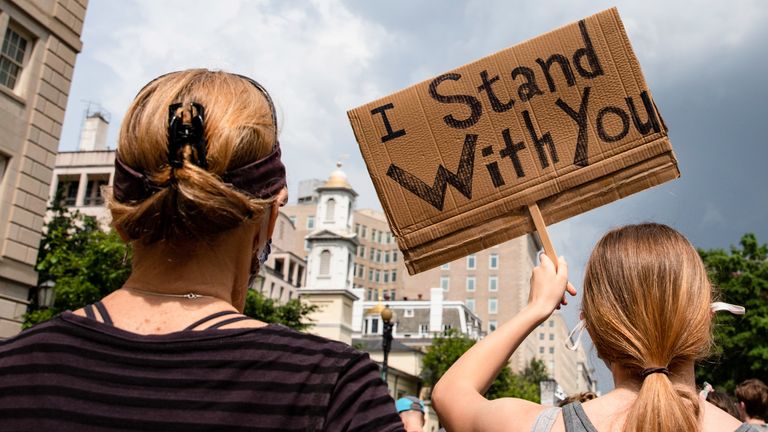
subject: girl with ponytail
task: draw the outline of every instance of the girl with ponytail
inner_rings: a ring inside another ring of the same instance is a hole
[[[564,258],[559,258],[557,266],[544,254],[533,272],[528,304],[518,315],[474,346],[449,369],[435,387],[432,396],[433,404],[447,430],[467,432],[477,431],[656,432],[689,431],[753,431],[709,402],[699,400],[695,391],[694,364],[709,354],[712,343],[712,312],[713,291],[703,264],[696,251],[681,234],[662,224],[642,224],[623,227],[607,233],[596,245],[585,270],[582,317],[598,354],[612,372],[615,390],[583,404],[576,402],[561,408],[548,408],[525,400],[506,398],[490,401],[482,397],[497,374],[524,339],[558,307],[566,304],[564,293],[575,295],[575,291],[568,281],[568,269]]]

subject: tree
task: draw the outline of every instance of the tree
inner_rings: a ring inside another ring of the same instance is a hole
[[[712,282],[719,290],[723,301],[744,306],[746,310],[745,316],[737,316],[726,313],[717,313],[715,329],[715,352],[713,358],[697,367],[697,379],[701,382],[705,380],[726,391],[732,391],[739,382],[749,378],[758,378],[764,381],[768,378],[768,246],[759,244],[754,234],[745,234],[741,239],[738,247],[732,247],[728,253],[721,249],[699,250]]]
[[[46,320],[65,310],[74,310],[94,302],[122,286],[130,273],[130,247],[124,243],[114,231],[106,232],[102,231],[97,221],[92,217],[69,211],[61,205],[60,195],[57,194],[50,209],[53,215],[45,228],[38,253],[36,268],[38,272],[38,287],[49,280],[55,282],[55,297],[53,307],[43,309],[35,297],[24,319],[24,329]]]
[[[274,299],[268,298],[259,292],[254,290],[249,290],[247,294],[244,314],[264,322],[281,324],[299,331],[303,331],[311,327],[312,323],[308,319],[308,315],[319,309],[317,305],[312,305],[303,302],[299,299],[293,299],[282,305],[278,304]]]
[[[433,387],[456,360],[474,345],[475,341],[461,334],[457,330],[450,329],[442,335],[436,336],[422,361],[422,378],[426,386]],[[522,374],[513,374],[506,364],[492,383],[485,395],[488,399],[495,399],[503,397],[515,397],[540,402],[539,380],[549,379],[544,364],[539,360],[533,359]]]

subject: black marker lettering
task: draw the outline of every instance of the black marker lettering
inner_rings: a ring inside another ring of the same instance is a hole
[[[527,81],[519,86],[518,91],[518,95],[521,101],[525,102],[533,98],[534,96],[543,94],[536,82],[535,75],[532,69],[524,66],[520,66],[512,70],[511,75],[513,81],[519,75],[523,75]]]
[[[491,178],[493,185],[497,188],[505,185],[505,182],[498,167],[498,163],[495,161],[485,165]],[[482,156],[487,157],[493,155],[493,146],[487,146],[482,149]]]
[[[545,144],[548,146],[553,163],[557,163],[559,160],[554,143],[549,132],[547,132],[539,138],[536,132],[529,113],[526,109],[522,113],[524,120],[526,126],[533,141],[537,151],[542,169],[549,167],[549,163],[544,146]]]
[[[588,127],[587,108],[590,91],[590,87],[585,87],[578,113],[559,97],[556,103],[561,109],[565,112],[577,123],[579,130],[574,159],[574,164],[585,168],[588,164]]]
[[[499,154],[502,159],[505,157],[509,157],[513,164],[517,178],[525,177],[525,173],[517,153],[526,147],[523,141],[514,144],[508,128],[502,131],[502,135],[505,142],[505,148],[499,151]]]
[[[387,115],[386,111],[394,108],[394,104],[390,103],[371,110],[371,115],[381,114],[384,125],[387,132],[387,135],[381,137],[381,142],[383,143],[396,138],[406,135],[405,129],[401,129],[396,131],[393,130]]]
[[[568,86],[572,86],[575,85],[575,79],[572,70],[571,71],[569,60],[564,56],[560,54],[554,54],[545,61],[539,58],[536,61],[540,66],[546,78],[550,92],[555,92],[556,88],[554,80],[550,73],[550,69],[553,63],[559,63]]]
[[[499,76],[497,75],[489,79],[487,70],[483,70],[480,74],[483,83],[478,88],[478,92],[483,92],[484,90],[487,94],[493,110],[498,113],[505,112],[512,108],[514,105],[514,101],[511,97],[507,103],[502,103],[494,92],[492,87],[493,83],[499,80]]]
[[[583,77],[591,79],[604,74],[598,58],[595,51],[590,37],[587,31],[586,25],[584,20],[580,20],[578,23],[581,35],[584,41],[585,48],[581,48],[575,51],[573,57],[574,65],[579,74]],[[581,61],[584,57],[585,55],[590,66],[591,70],[588,70],[582,66]]]
[[[470,116],[463,120],[457,120],[451,115],[446,115],[443,119],[448,126],[459,129],[464,129],[474,125],[479,120],[482,113],[482,105],[478,99],[469,95],[442,95],[437,92],[437,88],[439,84],[446,80],[451,80],[456,81],[461,78],[461,74],[451,73],[447,73],[437,77],[429,84],[429,94],[435,100],[441,103],[459,103],[467,105],[471,111]]]
[[[641,122],[640,117],[637,111],[632,97],[627,97],[626,100],[633,122],[638,131],[643,135],[647,134],[652,130],[657,133],[660,132],[660,126],[657,120],[653,102],[649,98],[647,91],[643,91],[641,94],[641,98],[648,117],[648,119],[645,123]]]
[[[620,108],[613,106],[609,106],[600,110],[597,115],[597,129],[599,137],[606,142],[614,142],[622,139],[629,133],[629,116]],[[618,116],[622,123],[622,129],[617,135],[610,135],[605,130],[603,122],[605,117],[608,113],[612,113]]]
[[[443,210],[445,195],[449,183],[468,199],[472,198],[472,185],[475,151],[478,134],[466,134],[464,143],[458,167],[456,173],[451,172],[443,166],[439,165],[432,187],[417,177],[394,164],[389,165],[387,176],[412,193],[433,206],[439,211]]]

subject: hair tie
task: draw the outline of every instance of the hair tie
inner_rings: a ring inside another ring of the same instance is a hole
[[[645,369],[641,372],[641,376],[644,380],[647,376],[655,373],[663,373],[663,374],[668,376],[669,374],[669,370],[665,367],[652,367],[654,368],[649,368]]]

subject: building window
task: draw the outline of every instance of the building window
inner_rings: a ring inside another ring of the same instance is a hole
[[[552,333],[549,334],[549,339],[550,341],[554,341],[554,336],[556,336]]]
[[[394,262],[392,263],[397,262],[398,258],[398,254],[397,250],[393,250],[391,254],[391,261]]]
[[[369,281],[373,282],[374,278],[374,271],[375,270],[371,269],[369,271]]]
[[[381,262],[381,250],[376,249],[376,262],[379,263]]]
[[[429,332],[429,325],[427,324],[420,324],[419,327],[419,333],[422,334],[428,334]]]
[[[467,256],[467,269],[472,270],[472,269],[476,269],[476,258],[474,254],[472,255]]]
[[[412,318],[414,315],[414,310],[412,309],[405,309],[404,312],[404,317],[408,318]]]
[[[441,287],[443,291],[449,291],[450,279],[449,277],[444,276],[440,278],[440,287]]]
[[[473,299],[467,299],[466,301],[466,305],[468,309],[474,313],[475,311],[475,300]]]
[[[384,256],[384,263],[389,263],[390,261],[390,253],[389,251],[385,251]]]
[[[369,259],[370,261],[374,261],[375,255],[375,250],[376,249],[372,248],[370,250],[370,255]]]
[[[361,264],[359,264],[357,268],[358,272],[357,277],[362,278],[364,277],[365,273],[365,266]]]
[[[488,309],[488,313],[491,314],[496,314],[498,311],[498,300],[494,298],[490,299],[489,298]]]
[[[554,347],[550,347],[549,349],[549,353],[552,354],[554,354]]]
[[[323,250],[320,254],[320,267],[319,276],[327,276],[330,274],[330,270],[331,252],[327,250]]]
[[[498,325],[496,320],[490,320],[488,326],[490,332],[491,332],[496,330]]]
[[[545,333],[539,333],[539,338],[540,340],[544,340],[545,339],[544,334]]]
[[[380,272],[379,270],[375,270],[375,282],[380,282]]]
[[[391,273],[391,282],[396,282],[397,271],[396,270],[392,270]]]
[[[539,352],[540,354],[544,354],[545,350],[545,347],[541,346],[539,348]]]
[[[554,321],[552,320],[549,321],[549,327],[551,327],[549,328],[554,327]]]
[[[488,290],[492,292],[498,291],[498,277],[496,276],[490,276],[488,280]]]
[[[61,204],[66,207],[74,207],[76,203],[79,186],[79,178],[71,178],[59,177],[58,188],[60,192],[60,196],[62,201]]]
[[[391,243],[392,237],[390,232],[386,232],[385,235],[385,243],[387,244]]]
[[[360,233],[361,238],[365,238],[367,234],[367,226],[363,225],[361,227],[361,235]]]
[[[2,154],[0,154],[0,183],[2,183],[2,180],[4,176],[4,174],[6,170],[9,158],[6,156]]]
[[[443,324],[442,328],[444,333],[445,333],[452,329],[452,325],[450,324]]]
[[[314,229],[315,225],[315,216],[308,216],[307,219],[307,226],[306,224],[307,229]]]
[[[101,192],[101,187],[108,185],[108,178],[91,178],[89,177],[86,186],[86,193],[84,199],[84,205],[96,206],[104,204],[104,199]]]
[[[372,229],[372,232],[371,241],[375,242],[376,238],[377,231],[376,229]]]
[[[468,276],[466,279],[466,291],[471,292],[475,291],[476,280],[474,276]]]
[[[450,270],[450,263],[446,263],[440,266],[441,270]]]
[[[491,253],[489,256],[489,268],[492,269],[498,269],[499,259],[499,257],[497,253]]]
[[[396,291],[395,289],[391,289],[390,292],[390,299],[394,301],[395,299],[396,301]]]
[[[336,202],[334,198],[329,198],[326,202],[326,209],[325,220],[328,221],[333,221],[335,214],[335,212]]]
[[[359,232],[360,226],[357,222],[354,226],[354,230],[357,235],[359,236]]]
[[[389,283],[389,273],[388,271],[384,271],[383,274],[383,282],[385,283]]]
[[[378,334],[378,326],[379,320],[377,319],[372,319],[371,322],[371,334]]]
[[[1,52],[0,53],[0,84],[13,90],[21,74],[30,46],[29,40],[25,37],[9,22],[4,38]]]
[[[377,241],[378,243],[382,243],[382,231],[379,231],[377,237]]]

